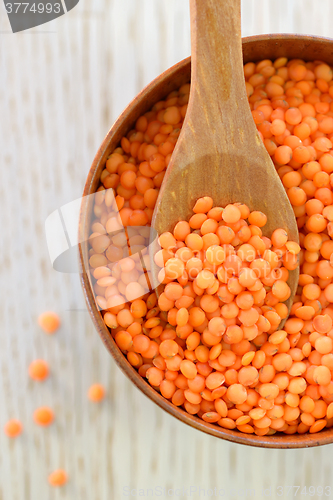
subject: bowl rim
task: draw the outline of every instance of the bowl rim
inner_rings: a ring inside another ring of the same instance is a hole
[[[78,247],[79,254],[80,280],[87,307],[95,327],[105,346],[121,370],[141,392],[165,411],[182,422],[206,433],[235,443],[258,447],[287,449],[292,448],[305,448],[333,443],[333,427],[315,434],[277,434],[269,436],[260,436],[242,433],[237,430],[229,430],[206,422],[198,417],[188,414],[185,410],[175,406],[154,389],[148,383],[127,360],[125,356],[118,347],[102,318],[101,314],[96,305],[90,279],[85,267],[85,243],[80,243]],[[79,241],[84,241],[81,236],[87,227],[87,207],[83,199],[94,192],[93,186],[97,184],[97,172],[101,164],[101,161],[114,137],[119,133],[120,126],[127,120],[138,102],[147,100],[154,86],[165,79],[170,78],[175,74],[184,69],[188,70],[191,58],[187,57],[163,72],[142,89],[118,117],[106,135],[96,154],[88,174],[83,193],[79,219],[79,230],[80,234]],[[294,40],[302,41],[306,44],[315,42],[319,45],[331,43],[333,52],[333,39],[318,36],[298,34],[281,33],[277,34],[265,34],[250,36],[242,38],[242,45],[261,42],[279,43],[279,41]]]

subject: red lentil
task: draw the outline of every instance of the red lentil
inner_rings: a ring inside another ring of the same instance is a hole
[[[88,399],[93,402],[99,402],[103,400],[105,396],[105,389],[103,385],[99,384],[94,384],[89,388],[88,393]]]
[[[67,483],[68,479],[67,474],[64,470],[60,469],[53,471],[49,476],[48,479],[49,484],[54,487],[60,487]]]
[[[41,407],[37,409],[36,409],[33,415],[33,416],[35,423],[41,426],[47,426],[51,424],[53,422],[54,418],[54,414],[51,408],[45,407]]]
[[[22,425],[20,421],[16,419],[11,419],[6,423],[4,427],[4,431],[7,436],[11,438],[15,438],[21,434],[23,429]]]
[[[48,377],[49,373],[49,368],[47,362],[43,360],[35,360],[30,364],[29,369],[29,376],[33,379],[37,381],[42,381],[46,379]]]
[[[44,331],[45,332],[50,334],[53,333],[59,328],[60,324],[60,319],[58,315],[54,312],[50,311],[48,311],[39,315],[38,319],[38,323],[40,326]]]

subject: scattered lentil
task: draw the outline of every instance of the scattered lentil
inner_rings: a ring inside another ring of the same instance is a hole
[[[48,407],[40,407],[34,411],[33,417],[36,424],[42,426],[46,426],[51,425],[54,419],[54,414],[52,409]]]
[[[49,373],[49,367],[46,361],[39,359],[32,362],[29,367],[29,376],[33,379],[37,381],[42,381],[46,379],[48,377]]]
[[[60,319],[58,315],[54,312],[50,311],[46,311],[46,312],[40,314],[38,318],[38,323],[40,326],[44,331],[45,332],[50,334],[53,333],[59,328],[60,324]]]
[[[67,472],[61,469],[58,469],[53,472],[49,475],[48,480],[49,484],[54,487],[60,487],[67,483],[68,479]]]
[[[14,438],[18,436],[22,433],[23,429],[23,427],[20,421],[15,419],[11,419],[6,423],[4,427],[4,431],[7,436],[11,438]]]
[[[90,401],[95,402],[99,402],[103,400],[105,396],[105,390],[103,385],[99,384],[94,384],[89,388],[88,393],[88,397]]]

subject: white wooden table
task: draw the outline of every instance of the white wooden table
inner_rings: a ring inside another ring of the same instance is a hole
[[[252,448],[221,441],[185,426],[155,406],[128,381],[105,350],[86,311],[77,274],[68,275],[55,272],[50,265],[44,232],[44,220],[54,210],[80,196],[90,164],[101,141],[117,116],[141,88],[161,72],[190,53],[188,0],[81,0],[78,6],[66,15],[46,25],[13,36],[1,2],[0,11],[0,208],[1,212],[0,393],[0,500],[118,500],[124,498],[173,498],[206,498],[213,492],[212,498],[236,499],[241,498],[292,498],[293,492],[287,493],[286,486],[333,486],[332,446],[302,450],[269,450]],[[333,36],[333,1],[327,0],[243,0],[243,35],[273,32],[294,32]],[[55,336],[47,336],[39,330],[36,320],[38,313],[48,309],[56,310],[61,315],[62,327]],[[42,385],[29,380],[26,369],[34,358],[46,358],[52,369],[51,377]],[[32,421],[32,413],[39,405],[51,405],[56,413],[56,421],[49,429],[38,428]],[[52,490],[47,483],[47,474],[59,467],[66,468],[71,479],[63,489]],[[93,382],[103,382],[108,392],[106,400],[100,406],[88,403],[86,392]],[[9,440],[2,431],[5,421],[17,417],[24,423],[24,433],[17,440]],[[279,497],[278,485],[285,489]],[[299,494],[295,498],[310,498]]]

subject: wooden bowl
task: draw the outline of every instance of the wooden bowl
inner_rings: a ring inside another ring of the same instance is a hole
[[[87,242],[92,208],[92,197],[86,196],[95,193],[98,187],[100,175],[105,165],[107,158],[119,144],[120,140],[128,131],[132,129],[138,117],[149,110],[153,105],[171,92],[190,80],[190,56],[164,72],[141,91],[118,118],[106,136],[99,149],[92,164],[84,189],[80,217],[80,237],[79,254],[81,274],[81,281],[88,309],[98,332],[104,344],[119,366],[128,377],[142,392],[163,409],[181,421],[195,428],[217,437],[238,443],[269,448],[296,448],[309,447],[333,443],[333,428],[325,430],[315,434],[293,435],[277,434],[270,436],[258,436],[237,431],[224,429],[216,425],[207,423],[201,419],[191,415],[174,405],[163,397],[148,384],[129,363],[116,344],[104,322],[95,302],[91,281],[87,273],[88,251],[88,246]],[[301,58],[308,61],[321,60],[333,66],[333,40],[311,36],[282,34],[247,37],[243,39],[243,50],[244,62],[275,59],[283,55],[289,58]]]

